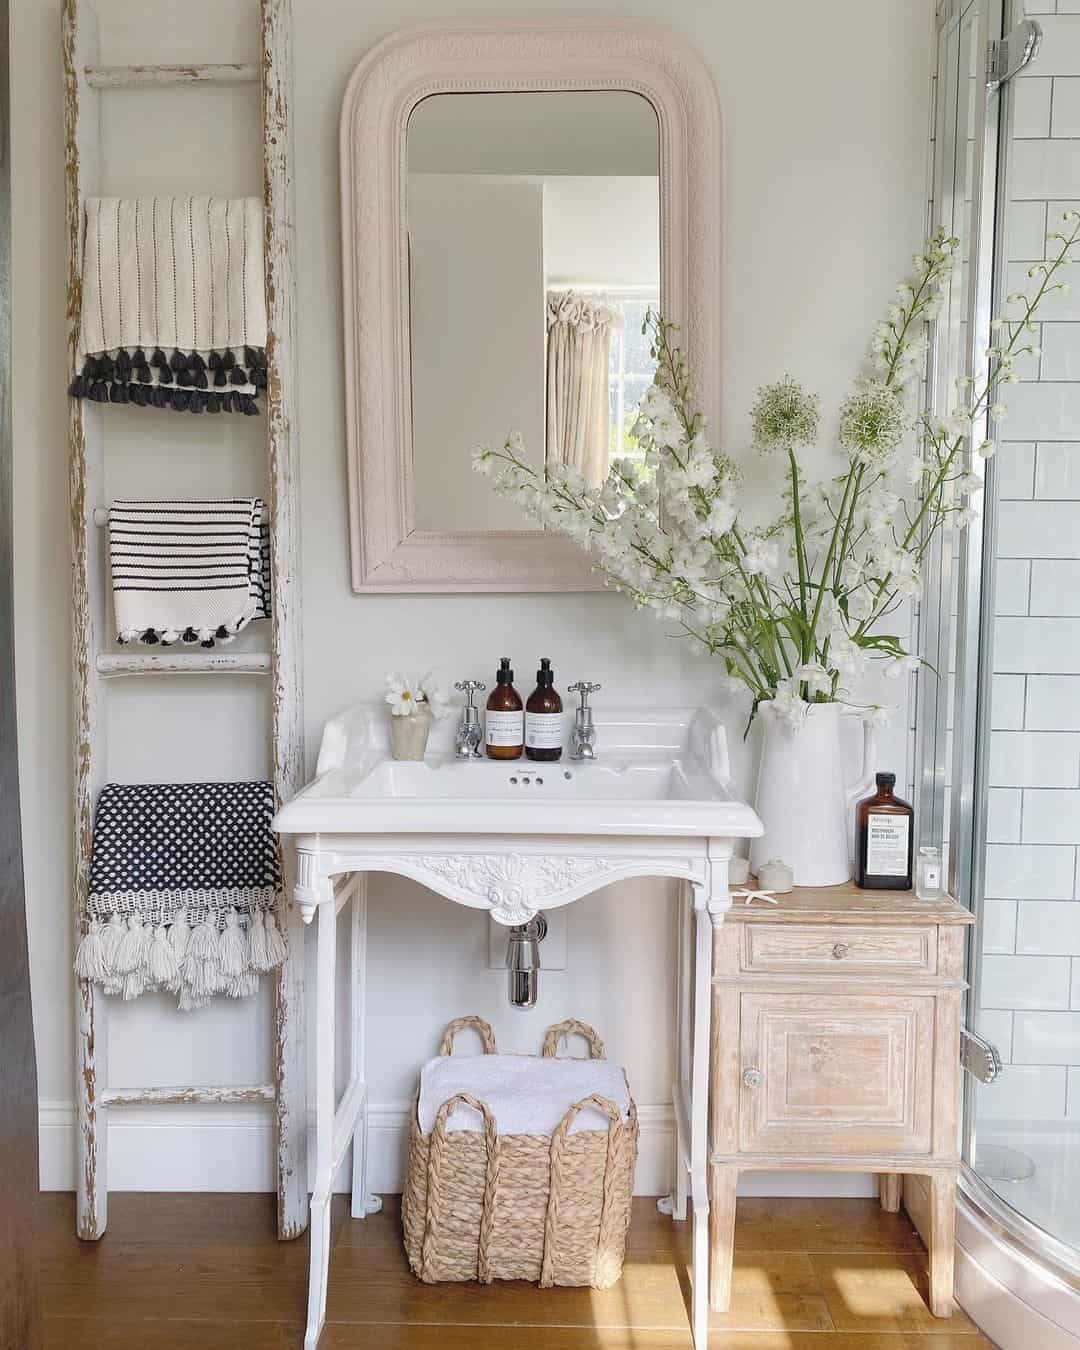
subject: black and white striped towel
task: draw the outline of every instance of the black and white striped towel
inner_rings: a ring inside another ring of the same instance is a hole
[[[114,502],[109,511],[109,549],[117,640],[167,645],[177,642],[213,647],[216,641],[228,641],[252,621],[269,615],[269,541],[265,506],[258,498],[207,500],[127,500]]]
[[[267,385],[267,328],[263,256],[263,205],[258,198],[181,197],[93,198],[86,199],[80,346],[82,365],[69,389],[73,396],[97,401],[194,412],[258,413],[257,391]]]

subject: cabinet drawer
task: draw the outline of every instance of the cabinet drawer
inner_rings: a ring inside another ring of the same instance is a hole
[[[927,1154],[931,1145],[934,995],[815,994],[743,993],[740,999],[740,1073],[739,1148],[754,1153],[842,1155],[872,1152]]]
[[[931,925],[918,927],[879,927],[848,925],[784,925],[768,923],[746,923],[741,967],[746,971],[766,973],[810,972],[835,974],[883,972],[933,974],[936,969],[936,928]]]

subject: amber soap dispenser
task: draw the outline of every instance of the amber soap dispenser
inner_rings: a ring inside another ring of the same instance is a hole
[[[909,890],[912,884],[913,834],[913,806],[894,795],[895,774],[884,772],[876,775],[877,793],[859,802],[856,809],[856,884],[862,888]]]
[[[525,756],[531,760],[549,762],[559,760],[562,755],[563,725],[561,697],[554,687],[554,676],[549,658],[540,658],[540,668],[537,672],[537,686],[526,703],[525,716]]]
[[[485,748],[488,757],[500,760],[512,760],[522,757],[524,745],[524,710],[522,700],[513,684],[514,673],[509,657],[502,657],[494,686],[486,704],[485,728]]]

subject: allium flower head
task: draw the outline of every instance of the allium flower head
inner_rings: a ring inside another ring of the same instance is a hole
[[[776,449],[789,451],[797,446],[813,444],[817,436],[819,420],[819,399],[788,376],[782,382],[760,387],[751,413],[754,447],[764,451]]]
[[[901,399],[893,389],[880,382],[867,382],[841,404],[839,438],[842,446],[853,459],[866,463],[882,463],[887,460],[903,436],[907,423]]]

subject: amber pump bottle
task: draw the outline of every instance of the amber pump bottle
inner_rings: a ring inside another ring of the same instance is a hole
[[[524,746],[524,713],[522,700],[513,684],[514,673],[508,657],[502,657],[496,676],[496,683],[487,701],[485,723],[485,748],[488,757],[501,760],[511,760],[521,758]]]
[[[540,668],[537,672],[537,686],[526,703],[525,716],[525,756],[531,760],[548,762],[560,760],[563,750],[563,734],[562,699],[554,687],[554,676],[549,658],[541,658]]]
[[[876,777],[877,793],[859,802],[856,808],[856,884],[862,888],[909,890],[912,885],[913,831],[913,807],[895,796],[893,790],[896,780],[894,773],[878,773]]]

